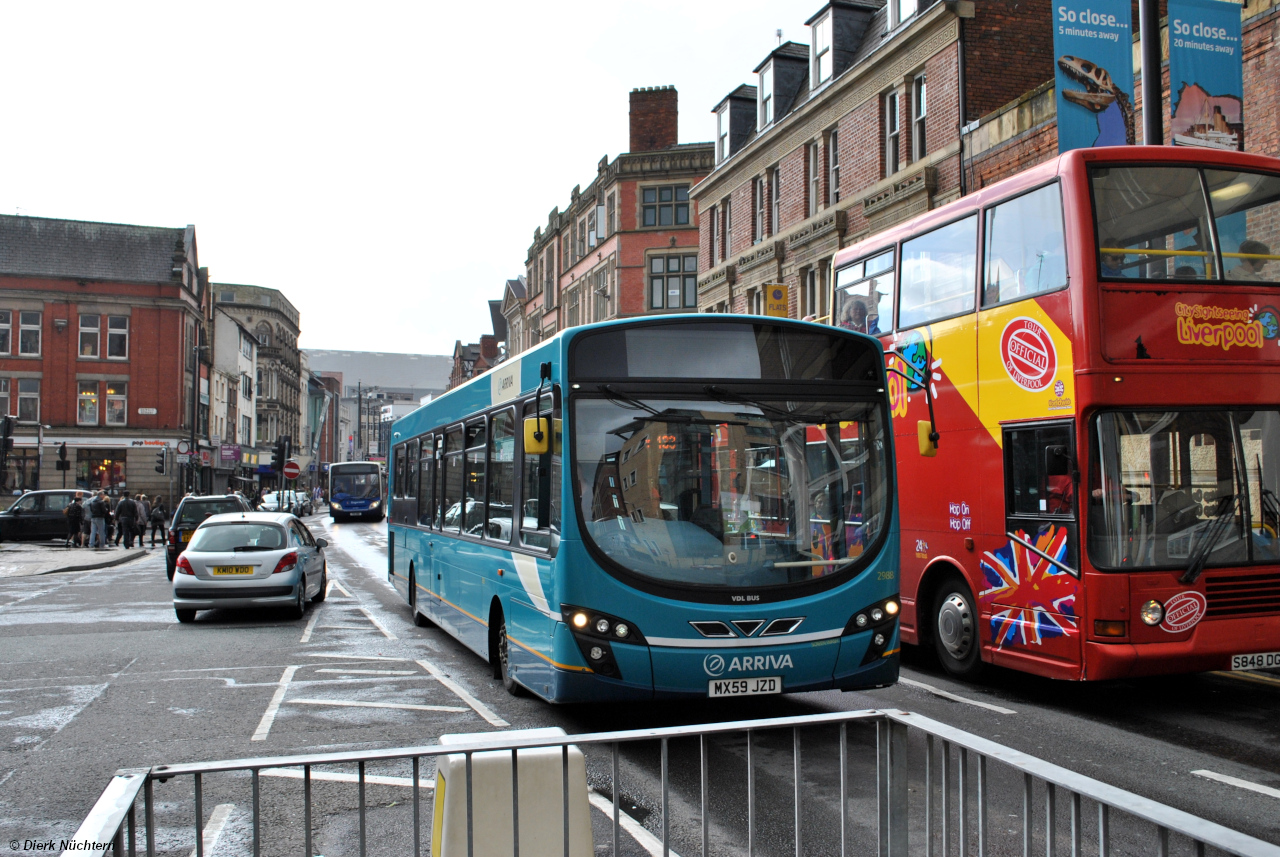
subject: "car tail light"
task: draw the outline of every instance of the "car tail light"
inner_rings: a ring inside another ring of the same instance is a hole
[[[170,530],[168,534],[168,543],[171,545],[176,545],[178,542],[178,534],[176,529],[174,530]]]
[[[176,562],[176,571],[183,574],[194,575],[194,570],[184,554],[179,556]]]
[[[275,568],[273,574],[286,572],[293,568],[297,563],[298,557],[296,552],[289,552],[282,557]]]

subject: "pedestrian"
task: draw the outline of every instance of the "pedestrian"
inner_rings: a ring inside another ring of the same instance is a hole
[[[153,497],[150,509],[149,518],[151,525],[151,546],[155,547],[157,531],[159,532],[162,545],[165,538],[165,532],[168,515],[160,494]]]
[[[150,503],[149,499],[145,494],[139,493],[135,497],[139,512],[137,523],[137,535],[139,547],[143,547],[143,543],[145,539],[146,532],[150,517]]]
[[[98,494],[90,503],[91,533],[90,543],[94,549],[101,550],[110,547],[107,543],[107,519],[109,515],[109,509],[105,492],[100,490]]]
[[[67,536],[64,547],[80,546],[81,530],[85,511],[82,502],[81,497],[78,493],[64,510],[67,521]]]
[[[118,537],[122,536],[124,541],[124,547],[132,550],[134,538],[137,534],[138,516],[138,507],[134,500],[125,494],[117,504],[115,514],[117,523]]]

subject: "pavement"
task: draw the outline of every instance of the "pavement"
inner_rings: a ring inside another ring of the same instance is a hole
[[[161,546],[150,549],[126,549],[121,546],[101,549],[66,547],[60,542],[0,542],[0,579],[78,571],[86,571],[122,565],[164,550]]]

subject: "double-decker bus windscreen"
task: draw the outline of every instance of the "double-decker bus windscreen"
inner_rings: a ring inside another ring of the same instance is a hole
[[[381,498],[381,478],[378,464],[371,465],[349,466],[334,470],[331,474],[331,500],[339,503],[345,500],[373,500]]]
[[[1094,419],[1094,462],[1089,499],[1089,549],[1092,562],[1101,569],[1178,568],[1272,564],[1280,561],[1280,414],[1276,409],[1218,409],[1214,410],[1104,412]]]
[[[714,588],[770,587],[854,572],[864,553],[874,548],[887,522],[890,491],[883,404],[875,401],[804,401],[769,399],[650,398],[622,394],[574,400],[572,414],[579,507],[585,538],[618,566],[657,583]]]

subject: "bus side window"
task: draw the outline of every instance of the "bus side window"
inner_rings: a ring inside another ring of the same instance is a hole
[[[442,527],[447,530],[457,531],[461,528],[464,484],[463,457],[463,433],[460,427],[447,431],[443,462]]]
[[[977,254],[977,215],[975,214],[902,243],[900,274],[901,306],[899,312],[899,328],[909,328],[974,310]]]
[[[559,487],[561,446],[560,423],[546,407],[546,398],[540,416],[553,417],[550,450],[544,455],[524,455],[521,478],[521,542],[527,546],[547,550],[552,548],[558,538],[560,519]],[[524,404],[523,417],[527,418],[535,415],[536,402],[532,400]]]
[[[405,456],[406,450],[405,444],[398,444],[394,450],[394,476],[393,497],[400,497],[404,495],[404,486],[405,482],[404,477]]]
[[[491,420],[489,446],[487,511],[485,536],[509,543],[512,534],[515,431],[514,416],[511,411],[503,411],[494,415]]]
[[[439,508],[435,488],[435,468],[434,452],[435,438],[429,434],[422,442],[419,474],[418,499],[418,523],[423,526],[436,527]]]
[[[1067,284],[1066,260],[1060,186],[1054,183],[990,208],[986,211],[983,305],[988,306],[1062,288]]]
[[[401,492],[402,496],[411,500],[416,498],[418,475],[419,441],[415,439],[408,442],[406,446],[406,458],[404,486]],[[412,514],[408,513],[407,517],[412,519]]]

